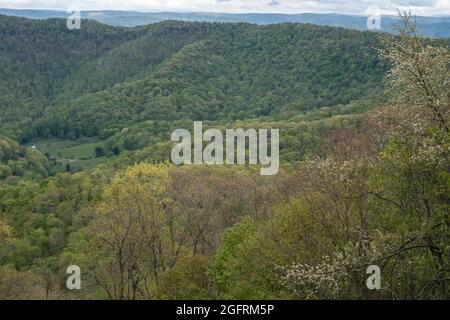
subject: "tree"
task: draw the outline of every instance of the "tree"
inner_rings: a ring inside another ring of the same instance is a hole
[[[88,230],[91,241],[90,249],[94,249],[92,256],[94,268],[93,276],[98,285],[102,288],[110,299],[127,299],[152,298],[161,273],[167,268],[169,259],[168,232],[164,210],[169,205],[171,201],[166,192],[166,187],[169,177],[166,165],[155,166],[146,164],[139,164],[119,173],[105,190],[101,202],[98,206],[96,215]]]
[[[434,46],[417,34],[415,22],[410,13],[401,14],[402,25],[398,39],[385,39],[386,48],[380,52],[392,65],[389,81],[395,98],[393,111],[387,119],[397,124],[390,136],[390,142],[383,154],[379,168],[379,185],[375,193],[384,199],[389,199],[393,208],[402,219],[408,219],[402,228],[406,231],[395,250],[386,254],[381,260],[398,259],[403,256],[421,256],[420,262],[428,269],[414,293],[414,298],[435,297],[433,296],[448,297],[450,293],[448,284],[450,253],[449,247],[450,239],[449,206],[450,182],[450,154],[449,150],[450,140],[449,121],[450,99],[450,48],[445,46]]]
[[[411,107],[416,107],[428,109],[430,115],[446,133],[450,132],[449,124],[447,118],[450,107],[450,51],[448,47],[443,47],[432,45],[429,40],[424,39],[417,31],[415,19],[409,12],[399,13],[402,22],[399,28],[400,35],[397,39],[390,36],[384,36],[383,41],[385,47],[380,50],[381,56],[391,63],[392,67],[388,78],[389,82],[390,93],[394,96],[396,104],[406,108]]]
[[[201,300],[214,298],[213,282],[210,275],[211,258],[207,256],[197,255],[195,256],[186,256],[180,259],[173,268],[166,270],[162,275],[158,287],[158,298],[163,299],[179,300],[188,299]]]
[[[0,300],[15,300],[38,299],[44,296],[43,291],[44,293],[43,283],[41,278],[35,274],[31,272],[26,272],[18,271],[13,268],[9,266],[0,266]]]
[[[6,219],[4,219],[0,212],[0,264],[5,264],[8,252],[9,246],[14,243],[15,239],[13,235],[13,232],[11,227],[7,224]]]
[[[96,158],[99,158],[104,156],[105,154],[102,147],[96,147],[95,150],[95,154]]]
[[[214,257],[213,272],[215,283],[222,293],[225,294],[230,290],[233,284],[231,265],[230,265],[238,253],[239,248],[248,238],[252,236],[255,231],[255,221],[249,217],[245,217],[242,222],[230,228],[224,233],[221,245],[218,249]]]

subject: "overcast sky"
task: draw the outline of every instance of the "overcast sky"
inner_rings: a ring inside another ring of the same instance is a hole
[[[78,4],[82,10],[127,10],[150,11],[176,11],[183,12],[187,11],[206,12],[228,12],[232,13],[257,12],[298,13],[308,12],[321,13],[330,13],[364,14],[369,6],[374,5],[380,8],[383,14],[395,14],[397,8],[404,9],[411,9],[416,15],[450,15],[450,0],[0,0],[0,8],[16,8],[65,10],[69,5]]]

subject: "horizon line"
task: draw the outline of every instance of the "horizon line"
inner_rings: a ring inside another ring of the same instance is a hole
[[[354,13],[325,12],[296,12],[292,13],[282,12],[226,12],[204,11],[188,11],[156,10],[154,11],[147,9],[89,9],[87,10],[81,10],[81,12],[127,12],[131,13],[152,14],[168,14],[172,13],[185,14],[191,14],[232,15],[301,15],[305,14],[322,15],[336,15],[347,16],[360,17],[364,17],[367,15]],[[60,13],[67,13],[67,11],[62,9],[46,8],[10,8],[0,7],[0,10],[21,11],[50,11]],[[450,17],[450,14],[432,14],[430,15],[416,15],[416,17]],[[382,14],[382,16],[389,17],[394,17],[398,15],[394,14]]]

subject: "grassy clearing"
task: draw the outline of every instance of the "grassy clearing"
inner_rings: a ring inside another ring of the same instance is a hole
[[[44,154],[49,154],[50,158],[54,158],[64,169],[69,163],[69,166],[77,171],[91,168],[108,160],[107,157],[96,158],[95,153],[95,148],[101,146],[101,141],[95,138],[82,138],[78,140],[47,139],[41,139],[36,141],[36,147]]]

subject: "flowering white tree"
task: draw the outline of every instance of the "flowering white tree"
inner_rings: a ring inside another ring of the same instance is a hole
[[[381,56],[391,63],[392,67],[388,77],[389,83],[389,91],[395,99],[394,102],[398,105],[406,107],[414,106],[427,109],[434,120],[438,122],[440,126],[445,132],[449,132],[448,114],[450,106],[450,52],[448,47],[431,45],[429,40],[422,37],[417,31],[415,19],[411,13],[399,13],[401,24],[399,28],[399,36],[393,40],[391,36],[385,35],[383,40],[385,47],[380,50]]]

